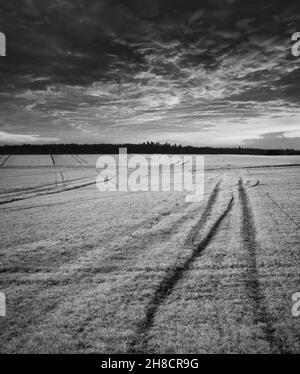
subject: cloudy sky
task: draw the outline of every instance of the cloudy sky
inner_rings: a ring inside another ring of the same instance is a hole
[[[119,142],[164,141],[195,145],[300,148],[300,59],[291,54],[291,35],[300,30],[300,2],[295,0],[65,0],[0,0],[0,31],[7,35],[7,57],[0,57],[0,143],[51,142]]]

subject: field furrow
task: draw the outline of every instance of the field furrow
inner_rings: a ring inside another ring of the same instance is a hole
[[[183,263],[179,263],[166,274],[158,286],[147,307],[144,320],[140,322],[137,333],[138,337],[133,341],[132,345],[133,351],[139,350],[138,351],[142,352],[146,349],[145,346],[148,331],[151,329],[157,312],[160,306],[165,300],[188,270],[195,260],[206,248],[214,237],[220,225],[230,211],[232,207],[234,199],[231,198],[226,209],[215,222],[214,222],[207,235],[198,243],[191,239],[195,234],[193,229],[192,235],[189,235],[188,241],[189,245],[193,245],[193,250],[191,254]],[[200,220],[196,226],[199,230],[201,221],[201,226],[205,224],[207,217],[212,206],[212,201],[215,200],[217,188],[216,187],[212,194],[212,199],[209,200]]]
[[[249,299],[253,306],[254,323],[261,326],[264,335],[264,339],[266,339],[270,347],[270,351],[280,353],[281,351],[281,347],[274,334],[274,328],[272,324],[272,319],[268,312],[263,290],[259,280],[259,275],[257,267],[257,253],[259,245],[256,238],[256,229],[252,211],[246,189],[243,184],[242,178],[239,182],[239,194],[242,212],[242,222],[241,229],[243,240],[243,245],[249,254],[249,266],[246,274],[247,280],[246,286]]]
[[[287,158],[212,156],[206,157],[204,201],[196,203],[186,203],[184,192],[100,192],[96,187],[95,155],[1,156],[0,202],[1,209],[0,291],[5,293],[7,301],[7,316],[0,319],[0,353],[7,353],[209,353],[300,353],[300,320],[292,315],[292,295],[300,291],[299,180],[299,157]]]

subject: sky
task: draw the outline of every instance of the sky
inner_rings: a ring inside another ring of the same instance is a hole
[[[292,55],[292,34],[300,31],[300,2],[296,0],[50,0],[0,0],[0,31],[6,35],[7,57],[0,57],[0,144],[61,142],[65,143],[132,142],[156,141],[205,146],[237,146],[267,148],[300,148],[300,58]]]

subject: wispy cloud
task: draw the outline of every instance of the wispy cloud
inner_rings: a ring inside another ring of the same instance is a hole
[[[18,134],[8,133],[1,131],[0,132],[0,143],[13,143],[42,142],[56,142],[60,140],[59,138],[45,138],[41,137],[38,135],[32,135]]]

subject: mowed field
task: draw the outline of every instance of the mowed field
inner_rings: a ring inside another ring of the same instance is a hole
[[[6,294],[6,317],[0,317],[0,353],[300,353],[300,318],[292,315],[292,295],[300,290],[300,157],[275,157],[212,155],[205,156],[205,199],[200,203],[186,203],[182,192],[100,192],[96,187],[96,155],[10,156],[0,156],[0,247],[0,291]]]

